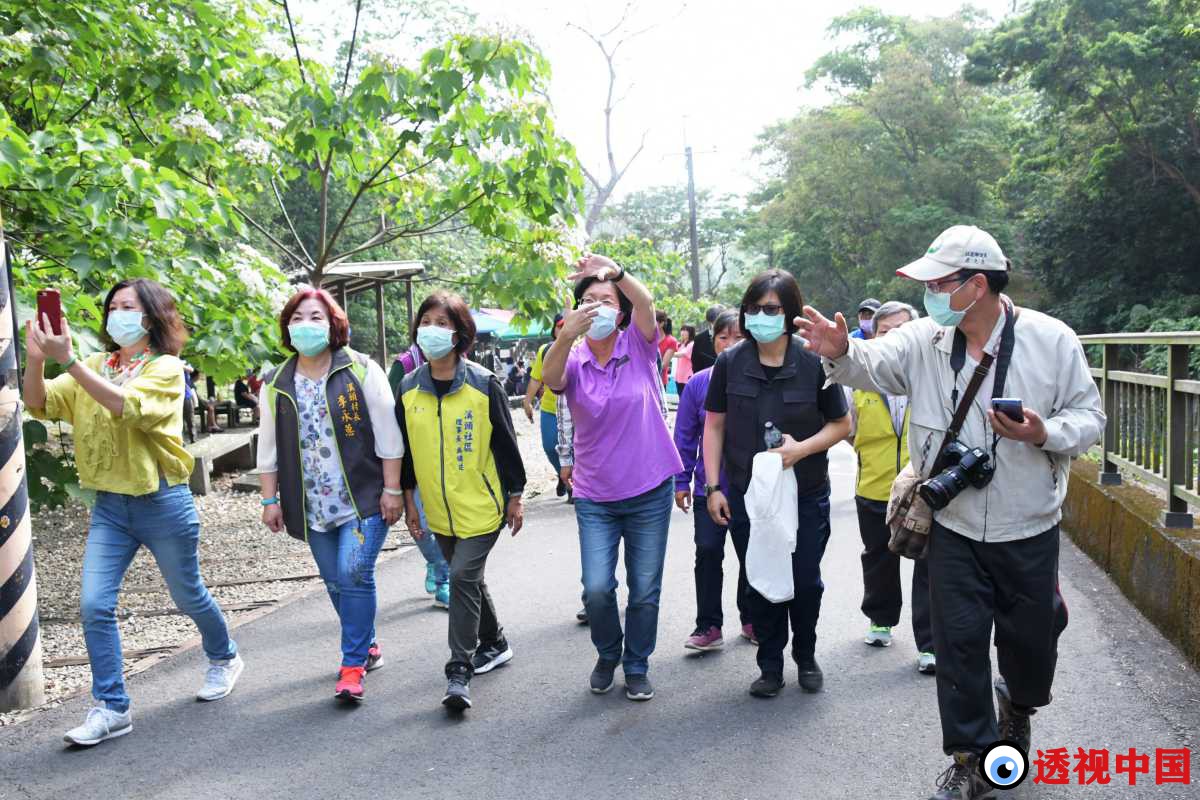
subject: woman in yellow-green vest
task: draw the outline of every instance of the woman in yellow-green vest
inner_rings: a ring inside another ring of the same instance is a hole
[[[476,328],[466,303],[454,293],[435,292],[420,305],[413,324],[414,339],[429,361],[403,377],[395,412],[406,443],[401,477],[406,496],[408,528],[414,539],[423,536],[413,494],[419,487],[428,524],[450,566],[449,659],[445,669],[448,685],[441,703],[459,712],[471,707],[469,684],[473,674],[490,672],[513,658],[483,576],[487,558],[506,524],[515,536],[524,522],[522,497],[526,478],[504,389],[494,374],[465,357],[474,341]]]
[[[123,678],[121,641],[114,611],[124,574],[143,545],[152,553],[176,606],[196,624],[209,662],[198,700],[213,701],[230,694],[244,666],[221,611],[200,576],[198,554],[199,520],[188,484],[194,460],[182,444],[184,383],[183,363],[178,357],[187,335],[172,295],[160,284],[143,278],[117,283],[103,300],[101,338],[108,350],[80,358],[74,352],[67,319],[51,321],[47,316],[28,324],[24,400],[34,418],[64,421],[72,425],[80,485],[96,492],[83,559],[80,600],[83,631],[92,677],[92,693],[96,703],[82,723],[63,737],[74,746],[89,746],[132,732],[130,701]],[[48,382],[43,378],[46,359],[59,363],[61,374]]]
[[[858,458],[858,477],[856,487],[856,505],[864,550],[861,557],[865,595],[861,608],[870,621],[865,643],[877,647],[891,646],[893,628],[898,624],[902,605],[900,558],[888,550],[889,529],[886,523],[886,512],[892,484],[900,470],[909,463],[907,398],[854,389],[850,399],[853,421],[851,439]],[[914,637],[918,652],[918,670],[924,674],[934,674],[936,667],[932,637],[927,563],[923,560],[915,560],[910,601]],[[890,302],[880,307],[873,318],[876,337],[882,337],[889,331],[918,317],[918,313],[910,304]]]

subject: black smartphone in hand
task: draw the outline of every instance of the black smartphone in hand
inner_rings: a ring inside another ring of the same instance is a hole
[[[996,413],[1004,415],[1014,422],[1019,423],[1024,423],[1025,419],[1022,401],[1017,398],[993,398],[992,403],[993,409]]]

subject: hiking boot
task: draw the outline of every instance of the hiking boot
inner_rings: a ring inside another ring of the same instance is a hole
[[[707,629],[697,628],[684,644],[685,649],[704,652],[718,650],[724,647],[721,629],[712,625]]]
[[[819,692],[823,686],[823,672],[812,656],[802,659],[797,659],[798,671],[798,683],[803,690],[810,693]]]
[[[484,674],[505,664],[513,658],[514,653],[504,638],[493,644],[479,647],[473,657],[472,663],[474,674]]]
[[[450,600],[450,589],[448,581],[436,585],[433,605],[438,608],[448,609]]]
[[[759,643],[755,635],[753,625],[748,623],[742,625],[741,630],[741,636],[752,644],[757,646]]]
[[[119,712],[102,707],[92,707],[88,712],[84,723],[68,731],[64,736],[64,741],[77,746],[93,746],[103,741],[126,735],[132,731],[131,715],[129,711]]]
[[[919,652],[917,669],[919,673],[927,675],[932,675],[936,674],[936,657],[934,653],[930,652]]]
[[[625,674],[626,691],[626,695],[629,700],[636,701],[648,701],[654,697],[654,691],[647,674],[643,673]]]
[[[612,689],[614,684],[614,675],[616,667],[619,662],[615,661],[607,661],[601,658],[597,662],[590,676],[590,690],[596,694],[602,694],[606,693]]]
[[[435,593],[438,587],[438,583],[436,579],[436,570],[434,565],[427,563],[426,568],[425,584],[424,584],[426,593],[431,595]]]
[[[999,739],[1011,741],[1017,744],[1025,754],[1029,755],[1031,742],[1031,715],[1035,713],[1035,709],[1018,709],[1012,704],[1005,679],[1000,676],[994,686],[997,700],[998,720],[998,731]]]
[[[335,687],[335,697],[340,700],[348,702],[361,703],[364,699],[364,688],[363,684],[365,671],[363,666],[350,667],[344,666],[340,670],[339,679]]]
[[[214,701],[225,697],[231,693],[244,668],[244,662],[239,655],[235,654],[233,658],[219,661],[211,661],[206,673],[203,686],[197,693],[197,699],[203,701]]]
[[[370,672],[375,670],[381,668],[384,664],[381,648],[378,644],[373,642],[369,647],[367,659],[364,666],[366,672]]]
[[[977,754],[962,752],[953,754],[953,762],[939,777],[936,782],[937,790],[928,800],[982,800],[993,796],[994,789],[987,783],[979,769]]]
[[[784,681],[781,674],[763,672],[760,677],[753,682],[749,690],[752,696],[763,698],[773,698],[777,696],[784,686]]]
[[[891,630],[891,626],[880,626],[872,624],[869,628],[864,640],[866,644],[876,647],[888,647],[892,644]]]
[[[446,672],[448,681],[446,691],[441,703],[451,710],[463,711],[472,707],[469,692],[469,685],[471,678],[471,671],[469,667],[459,664],[448,666]]]

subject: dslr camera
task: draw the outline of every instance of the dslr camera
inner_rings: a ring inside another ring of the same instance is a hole
[[[948,465],[942,471],[919,484],[918,493],[934,511],[942,510],[969,485],[977,489],[984,489],[993,478],[994,468],[986,451],[979,447],[969,448],[959,442],[955,441],[948,444],[941,453],[940,464]]]

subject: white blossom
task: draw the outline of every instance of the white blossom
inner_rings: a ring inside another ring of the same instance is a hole
[[[33,33],[26,30],[20,30],[7,37],[7,44],[18,46],[21,49],[27,49],[32,46],[34,39]]]
[[[70,39],[67,33],[59,29],[46,29],[39,35],[39,41],[43,44],[52,44],[69,43]]]
[[[268,127],[277,132],[281,131],[286,125],[284,121],[276,117],[270,116],[265,116],[261,121]]]
[[[146,161],[140,158],[130,158],[129,163],[130,166],[141,170],[148,171],[152,169],[151,165]]]
[[[239,104],[251,110],[257,110],[259,106],[258,100],[252,96],[244,93],[238,93],[231,96],[230,100],[234,103]]]
[[[269,162],[271,155],[271,146],[263,139],[246,137],[233,144],[233,152],[252,165],[263,165]]]
[[[179,134],[185,136],[205,136],[219,142],[223,139],[222,135],[200,112],[190,111],[179,114],[171,123],[171,127]]]

